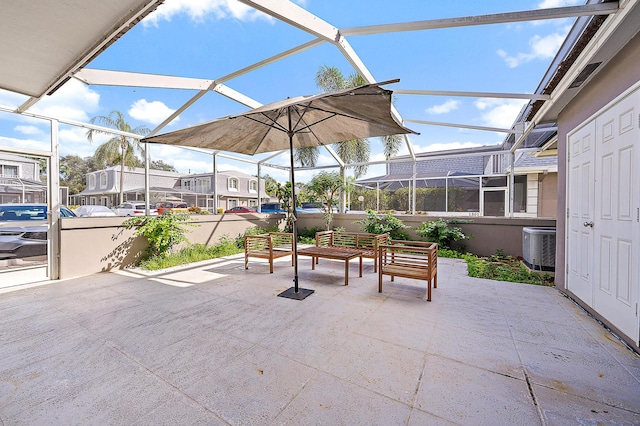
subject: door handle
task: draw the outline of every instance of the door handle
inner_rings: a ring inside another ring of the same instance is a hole
[[[583,225],[585,227],[589,227],[593,228],[594,224],[594,222],[592,221],[588,222],[584,222]]]

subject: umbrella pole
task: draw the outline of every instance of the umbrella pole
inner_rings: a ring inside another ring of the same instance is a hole
[[[292,214],[293,251],[294,263],[294,287],[288,289],[278,295],[278,296],[297,300],[303,300],[314,292],[314,290],[306,289],[300,289],[298,285],[298,266],[297,243],[297,218],[296,211],[297,201],[295,192],[294,161],[293,138],[295,133],[292,128],[291,112],[290,107],[287,109],[288,115],[288,121],[289,127],[288,132],[290,148],[290,176],[291,186]]]

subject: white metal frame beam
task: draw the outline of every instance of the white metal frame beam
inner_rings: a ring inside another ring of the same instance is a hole
[[[291,1],[285,0],[238,0],[242,3],[297,28],[333,43],[337,42],[339,37],[339,32],[337,28],[309,12]]]
[[[564,18],[572,17],[613,14],[619,10],[619,2],[602,3],[585,5],[531,10],[514,12],[461,17],[418,21],[405,23],[374,25],[340,29],[340,33],[345,36],[375,34],[448,28],[506,23]]]
[[[545,101],[550,99],[550,95],[545,94],[509,93],[487,92],[445,91],[423,90],[394,89],[394,94],[420,95],[429,96],[463,97],[488,98],[522,99],[537,100],[541,100]]]

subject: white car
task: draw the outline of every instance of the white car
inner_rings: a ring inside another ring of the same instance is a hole
[[[115,212],[105,206],[99,205],[84,205],[75,209],[74,212],[78,217],[96,217],[113,216],[117,216]]]
[[[117,206],[112,209],[114,213],[118,216],[144,216],[146,212],[145,211],[146,206],[144,202],[126,202]],[[158,215],[158,210],[155,208],[149,208],[149,215],[152,216]]]

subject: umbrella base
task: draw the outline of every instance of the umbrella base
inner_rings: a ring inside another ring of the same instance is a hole
[[[282,297],[297,300],[303,300],[314,292],[314,290],[300,288],[299,287],[297,293],[294,286],[277,295],[278,297]]]

